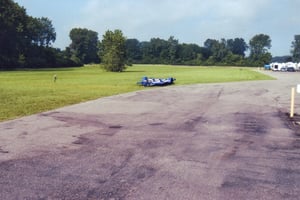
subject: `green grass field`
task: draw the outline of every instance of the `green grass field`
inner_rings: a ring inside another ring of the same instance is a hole
[[[226,67],[199,67],[177,66],[153,65],[136,65],[127,68],[126,72],[118,73],[106,72],[101,69],[99,65],[76,68],[50,69],[15,71],[0,71],[0,121],[12,119],[77,103],[98,98],[134,91],[146,89],[151,89],[139,86],[136,84],[143,76],[163,78],[172,77],[176,78],[175,85],[202,83],[231,82],[236,81],[263,80],[272,79],[272,78],[254,71],[248,68]],[[52,81],[55,73],[57,76],[57,82]]]

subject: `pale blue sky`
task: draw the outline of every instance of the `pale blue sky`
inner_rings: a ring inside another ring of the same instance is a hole
[[[300,34],[300,0],[14,0],[20,5],[26,8],[27,14],[36,17],[48,17],[52,22],[57,34],[57,39],[53,46],[63,49],[70,44],[69,33],[72,28],[87,28],[99,33],[99,39],[101,39],[106,30],[121,29],[127,38],[135,38],[141,41],[148,41],[155,36],[164,39],[174,36],[181,43],[195,43],[202,46],[206,39],[232,39],[237,37],[244,38],[247,43],[254,35],[262,33],[270,36],[272,40],[272,47],[270,51],[274,56],[289,55],[293,39],[295,34]]]

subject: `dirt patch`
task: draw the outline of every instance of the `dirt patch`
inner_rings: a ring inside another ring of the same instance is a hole
[[[279,116],[284,122],[284,123],[287,127],[288,128],[294,131],[295,135],[300,137],[300,116],[299,114],[295,114],[293,118],[290,117],[290,113],[280,112],[279,111]]]
[[[81,136],[80,137],[79,136],[77,140],[73,142],[73,144],[82,145],[88,145],[92,143],[92,141],[88,138]]]

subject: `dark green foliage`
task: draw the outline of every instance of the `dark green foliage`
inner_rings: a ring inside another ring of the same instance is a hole
[[[142,58],[141,43],[136,39],[128,39],[125,41],[126,53],[127,62],[131,63],[134,62],[139,62]]]
[[[27,25],[27,29],[30,34],[29,34],[32,44],[35,46],[49,47],[53,41],[54,42],[56,39],[56,35],[54,27],[52,26],[52,22],[48,18],[42,17],[43,18],[38,18],[28,17]]]
[[[292,43],[292,48],[291,52],[293,60],[296,62],[300,62],[300,35],[295,35],[294,37],[294,41]]]
[[[97,54],[98,49],[97,45],[98,41],[98,33],[94,31],[83,28],[75,28],[70,31],[70,35],[69,35],[72,42],[69,47],[70,49],[72,60],[86,64],[93,63],[99,63],[100,60]]]
[[[0,68],[8,68],[8,69],[17,67],[19,65],[18,61],[20,56],[24,50],[28,42],[26,28],[27,17],[25,9],[19,6],[11,0],[1,0],[0,3],[0,62]]]
[[[245,42],[243,38],[234,38],[236,39],[231,39],[227,40],[226,45],[227,47],[233,54],[243,56],[241,57],[245,57],[245,53],[249,47],[248,46],[246,42]]]
[[[65,52],[50,47],[56,38],[56,33],[51,21],[47,18],[44,17],[40,18],[35,18],[28,16],[25,9],[13,1],[11,0],[0,0],[0,69],[12,69],[25,67],[30,68],[43,67],[74,66],[74,62],[70,58],[65,55]]]
[[[130,39],[126,41],[127,62],[132,63],[157,64],[189,65],[239,65],[239,66],[248,64],[245,58],[245,52],[248,48],[247,44],[245,43],[243,39],[239,38],[227,40],[223,39],[220,41],[213,39],[207,39],[204,44],[204,47],[200,47],[199,45],[195,44],[180,44],[172,35],[168,40],[164,40],[159,38],[153,38],[148,42],[140,42],[135,39]]]

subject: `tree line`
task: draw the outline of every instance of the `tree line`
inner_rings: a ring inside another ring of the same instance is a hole
[[[12,0],[0,0],[0,69],[31,68],[80,66],[91,63],[102,63],[105,69],[109,71],[123,71],[125,68],[125,64],[130,65],[134,63],[149,64],[195,65],[260,66],[271,61],[272,56],[269,50],[271,47],[271,40],[270,36],[263,34],[258,34],[252,37],[248,43],[243,38],[223,39],[218,40],[214,39],[207,39],[203,45],[181,43],[171,35],[168,39],[152,38],[148,41],[140,41],[137,39],[127,39],[120,30],[111,31],[107,30],[100,41],[97,32],[83,28],[74,28],[70,31],[69,36],[71,40],[71,44],[63,50],[51,47],[56,39],[56,33],[51,20],[45,17],[37,18],[27,15],[25,8],[20,6]],[[291,60],[300,61],[300,35],[295,35],[295,39],[292,43]]]
[[[260,34],[253,37],[248,45],[243,38],[225,39],[218,40],[214,39],[208,39],[204,42],[204,46],[202,47],[196,44],[179,43],[172,35],[167,41],[159,38],[153,38],[148,42],[140,42],[136,39],[128,39],[126,42],[126,53],[128,62],[139,63],[148,63],[182,65],[235,65],[241,66],[250,65],[259,65],[271,59],[271,54],[267,51],[271,46],[271,41],[269,36],[262,34]],[[246,58],[246,53],[249,48],[251,52],[250,56]]]

